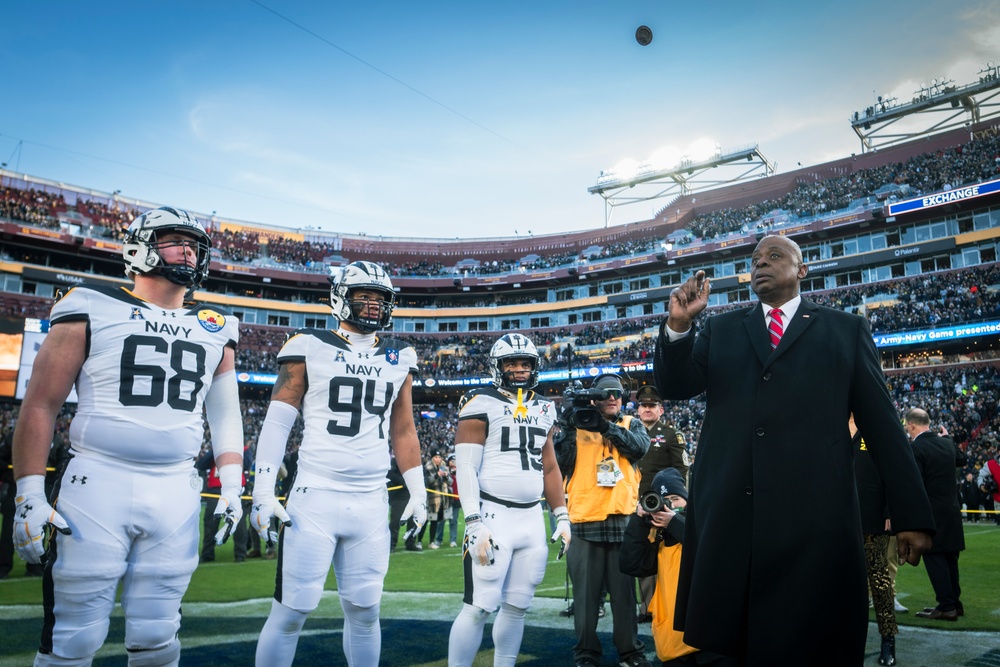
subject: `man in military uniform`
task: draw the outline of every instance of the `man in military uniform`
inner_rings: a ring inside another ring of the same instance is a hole
[[[638,462],[642,476],[640,483],[640,496],[650,489],[652,480],[656,473],[665,468],[676,468],[686,482],[690,462],[683,434],[677,431],[663,421],[664,407],[655,387],[651,385],[645,385],[639,389],[636,395],[638,417],[646,428],[650,438],[650,448],[646,455]]]
[[[687,451],[684,436],[663,422],[664,407],[661,399],[653,385],[645,385],[637,391],[636,397],[638,416],[647,430],[650,440],[650,448],[644,457],[638,463],[641,474],[639,489],[640,498],[650,489],[654,476],[660,471],[667,468],[677,469],[686,484],[690,462]],[[640,610],[637,619],[640,623],[651,622],[651,616],[648,609],[655,587],[656,575],[639,579],[641,598]]]

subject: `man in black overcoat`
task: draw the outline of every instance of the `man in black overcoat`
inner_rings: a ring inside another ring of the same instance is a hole
[[[955,621],[965,613],[960,598],[961,590],[959,582],[959,554],[965,547],[961,510],[957,496],[956,468],[966,465],[966,456],[947,435],[947,431],[942,427],[940,436],[931,432],[928,412],[915,407],[906,413],[904,426],[911,439],[914,455],[930,501],[937,529],[932,547],[924,555],[924,564],[936,596],[937,605],[916,613],[918,617],[944,621]]]
[[[935,530],[931,509],[910,448],[889,395],[870,331],[864,318],[817,305],[799,296],[799,282],[808,272],[798,245],[783,236],[766,236],[757,245],[751,259],[750,285],[760,304],[710,317],[696,336],[691,323],[707,306],[711,283],[701,270],[671,293],[667,318],[661,326],[654,362],[654,380],[661,397],[681,401],[706,392],[707,409],[693,467],[675,622],[689,645],[738,658],[746,665],[806,664],[842,667],[863,664],[868,622],[866,574],[848,418],[853,411],[884,484],[900,560],[917,565]]]

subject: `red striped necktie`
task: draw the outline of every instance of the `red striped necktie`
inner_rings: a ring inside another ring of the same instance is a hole
[[[775,349],[778,345],[783,334],[783,327],[782,318],[783,312],[779,309],[772,309],[769,313],[770,321],[768,328],[770,342],[772,349]]]

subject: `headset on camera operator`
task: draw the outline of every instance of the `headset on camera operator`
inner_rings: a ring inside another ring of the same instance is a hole
[[[565,392],[559,424],[562,430],[554,439],[557,459],[566,482],[567,506],[571,523],[573,546],[567,554],[568,571],[573,583],[574,625],[578,641],[573,651],[576,664],[601,663],[602,649],[596,630],[601,593],[605,588],[610,595],[616,648],[622,664],[648,665],[643,656],[644,645],[637,637],[635,581],[618,569],[618,555],[628,519],[635,511],[638,498],[639,473],[637,463],[649,449],[649,436],[641,420],[621,414],[622,406],[628,399],[622,379],[614,374],[597,376],[589,390],[573,385]]]

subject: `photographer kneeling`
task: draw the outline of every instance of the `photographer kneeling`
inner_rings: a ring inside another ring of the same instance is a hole
[[[676,667],[711,664],[721,667],[739,664],[735,659],[700,651],[683,643],[683,633],[674,629],[674,611],[685,522],[684,509],[687,505],[688,491],[680,474],[676,469],[668,468],[660,471],[654,476],[650,490],[640,498],[636,514],[630,517],[621,547],[619,565],[623,573],[638,577],[656,576],[656,586],[648,608],[653,617],[652,630],[657,656],[665,666]]]
[[[649,664],[644,655],[644,646],[637,636],[635,580],[619,570],[619,553],[629,515],[634,513],[638,497],[639,472],[636,465],[649,449],[649,437],[641,421],[621,414],[623,402],[628,400],[621,379],[615,375],[602,375],[595,379],[591,389],[571,387],[564,393],[562,414],[559,421],[562,431],[554,439],[557,459],[566,482],[567,501],[574,547],[567,552],[567,568],[573,584],[574,625],[578,641],[573,650],[575,665],[601,665],[602,647],[596,630],[602,590],[609,592],[613,621],[613,638],[621,665],[642,667]]]

